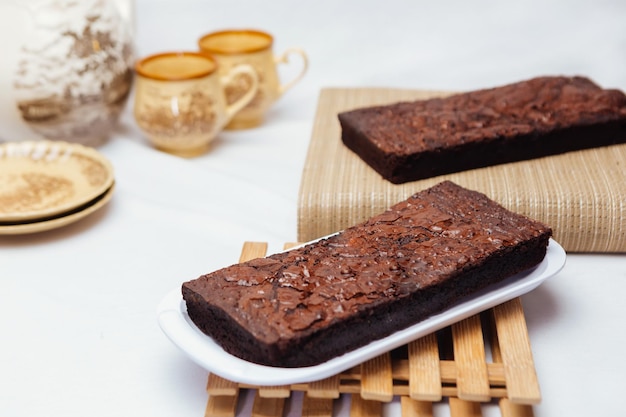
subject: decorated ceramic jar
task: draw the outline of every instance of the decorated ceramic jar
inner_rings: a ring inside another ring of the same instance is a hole
[[[132,6],[129,0],[0,0],[0,49],[2,57],[0,68],[0,141],[18,141],[38,139],[60,140],[96,146],[107,140],[126,104],[133,78],[132,15]]]

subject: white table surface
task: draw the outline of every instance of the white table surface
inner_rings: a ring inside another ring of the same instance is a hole
[[[620,0],[503,2],[486,0],[429,2],[408,0],[364,1],[242,1],[142,0],[137,3],[137,52],[139,56],[166,50],[195,49],[196,38],[205,32],[231,27],[256,27],[274,33],[276,53],[295,45],[307,50],[311,66],[304,80],[275,104],[262,127],[244,131],[222,132],[210,153],[188,161],[153,150],[135,127],[129,105],[117,132],[100,150],[115,166],[117,189],[109,205],[84,220],[61,229],[33,235],[0,237],[0,416],[203,416],[206,399],[206,373],[169,342],[157,325],[155,311],[161,298],[186,280],[237,261],[243,240],[270,241],[270,250],[278,250],[283,242],[296,240],[297,195],[320,87],[387,87],[458,90],[489,87],[545,74],[587,75],[602,85],[626,90],[626,2]],[[535,409],[536,416],[620,415],[623,411],[626,333],[623,322],[626,317],[626,255],[570,254],[564,271],[523,298],[543,400]],[[398,415],[397,403],[384,408],[389,415]]]

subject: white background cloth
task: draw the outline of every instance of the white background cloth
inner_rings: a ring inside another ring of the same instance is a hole
[[[251,130],[222,132],[210,153],[189,161],[152,150],[136,127],[129,104],[116,134],[100,149],[114,164],[117,187],[114,197],[104,209],[73,225],[37,235],[0,237],[0,416],[203,416],[206,399],[206,372],[188,359],[159,331],[155,312],[160,299],[184,281],[237,261],[244,240],[269,241],[272,252],[296,238],[297,195],[320,87],[391,87],[443,90],[466,90],[494,86],[540,75],[587,75],[603,86],[626,90],[626,2],[620,0],[444,1],[387,0],[249,1],[140,0],[136,5],[136,43],[138,56],[169,50],[195,50],[198,36],[217,29],[251,27],[270,31],[275,37],[275,53],[295,45],[308,51],[311,66],[304,80],[275,104],[263,125]],[[571,254],[563,271],[523,299],[544,402],[534,409],[537,416],[620,415],[623,411],[626,333],[622,322],[626,317],[626,259],[625,255]],[[280,72],[286,80],[300,63],[294,58],[292,69]],[[400,415],[396,402],[385,409],[389,415]]]

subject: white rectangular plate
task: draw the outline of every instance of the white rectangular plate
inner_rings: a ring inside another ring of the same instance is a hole
[[[226,352],[211,338],[200,331],[189,318],[180,288],[173,290],[163,299],[158,308],[158,322],[165,334],[194,361],[208,371],[235,382],[259,385],[281,385],[316,381],[339,373],[388,351],[466,318],[522,295],[534,289],[550,277],[558,273],[565,266],[566,254],[562,247],[551,238],[545,259],[535,268],[525,271],[487,288],[465,299],[442,312],[389,336],[315,366],[292,368],[270,367],[249,362],[236,357]]]

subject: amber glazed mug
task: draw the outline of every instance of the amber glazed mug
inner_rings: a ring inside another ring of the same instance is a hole
[[[134,108],[134,116],[140,128],[156,148],[179,156],[192,157],[206,152],[216,136],[233,117],[239,111],[253,99],[258,89],[258,77],[254,69],[249,65],[238,65],[232,67],[222,75],[217,62],[213,57],[197,52],[168,52],[149,56],[138,61],[135,67],[137,75]],[[226,99],[225,90],[229,84],[235,84],[237,79],[246,76],[246,88],[236,100],[229,104]]]
[[[228,129],[243,129],[257,126],[262,123],[267,110],[288,90],[301,80],[308,68],[308,59],[305,52],[297,48],[290,48],[284,51],[281,55],[275,56],[272,49],[273,43],[273,38],[270,34],[258,30],[242,29],[240,30],[227,30],[210,33],[201,37],[198,42],[200,50],[216,58],[220,66],[220,71],[225,73],[234,66],[241,64],[249,64],[257,71],[259,82],[259,88],[253,100],[238,113],[226,127]],[[290,55],[300,55],[303,64],[302,68],[295,78],[284,84],[280,83],[277,67],[280,64],[287,64]],[[243,76],[238,86],[227,88],[227,100],[231,102],[237,99],[247,90],[250,80],[245,80]]]

